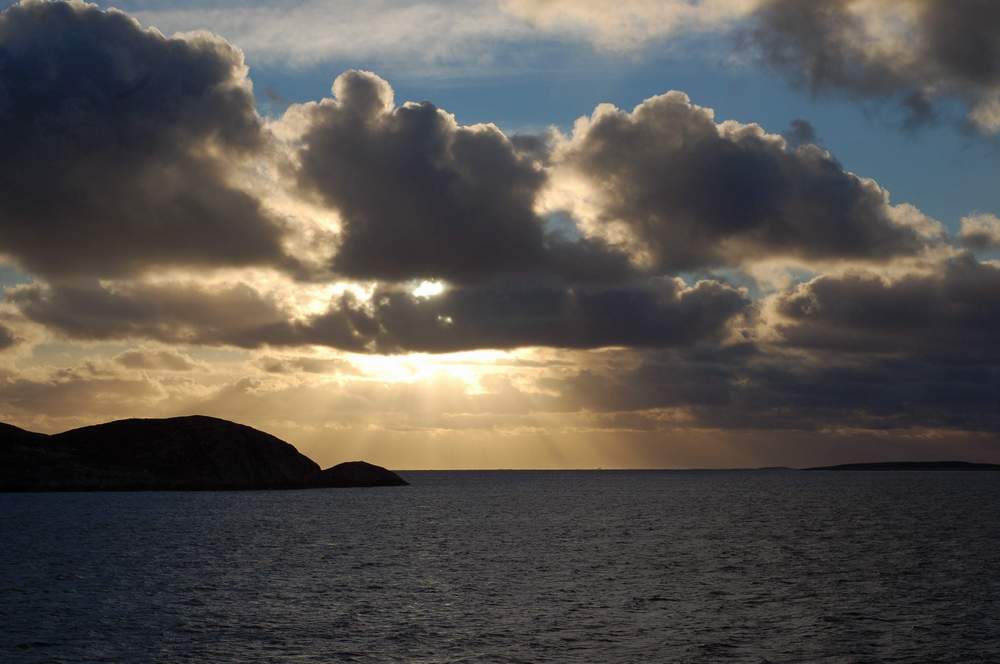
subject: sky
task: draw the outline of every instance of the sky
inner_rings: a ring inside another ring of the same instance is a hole
[[[324,466],[358,458],[394,468],[643,468],[801,466],[858,461],[959,459],[1000,463],[1000,5],[990,0],[464,0],[127,1],[95,4],[29,0],[0,7],[0,421],[50,433],[118,418],[205,414],[242,422],[282,437]]]

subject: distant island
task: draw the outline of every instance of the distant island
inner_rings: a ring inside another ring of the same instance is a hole
[[[975,463],[959,461],[936,461],[932,462],[891,462],[855,463],[809,468],[804,470],[858,471],[903,471],[907,470],[926,471],[1000,471],[1000,465],[984,463]]]
[[[392,471],[361,461],[347,462],[325,469],[301,453],[292,445],[272,435],[244,425],[216,418],[197,415],[162,419],[127,419],[76,429],[53,435],[36,433],[0,422],[0,491],[161,490],[204,490],[403,486],[409,484]]]

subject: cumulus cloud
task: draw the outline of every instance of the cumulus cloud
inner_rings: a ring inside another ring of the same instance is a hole
[[[13,129],[0,136],[0,249],[36,279],[6,289],[0,350],[47,329],[52,344],[104,342],[102,359],[67,369],[38,368],[54,351],[25,359],[28,371],[0,367],[0,415],[66,418],[185,412],[202,404],[230,417],[281,411],[296,399],[298,420],[321,429],[332,412],[343,426],[366,426],[369,413],[393,412],[377,425],[396,433],[528,428],[562,418],[587,431],[733,430],[943,429],[996,432],[1000,359],[993,339],[1000,322],[1000,266],[954,249],[939,223],[909,204],[894,205],[879,184],[848,172],[818,142],[811,124],[798,119],[782,138],[755,125],[716,119],[677,91],[651,98],[628,112],[603,104],[570,132],[507,136],[493,124],[464,125],[430,102],[397,103],[389,83],[372,73],[351,70],[335,79],[332,98],[290,107],[283,117],[266,123],[258,117],[241,53],[221,38],[202,33],[167,38],[122,14],[77,3],[27,2],[0,13],[0,120]],[[903,3],[899,20],[923,26],[912,44],[896,53],[894,25],[869,22],[882,0],[790,4],[770,0],[756,17],[758,45],[779,67],[793,66],[782,38],[828,43],[826,55],[802,51],[809,83],[862,96],[894,95],[929,114],[939,94],[964,98],[984,128],[993,73],[930,33],[956,19],[942,3]],[[604,47],[633,47],[682,26],[714,28],[753,9],[752,2],[607,3],[513,0],[492,8],[529,30],[576,31]],[[521,349],[526,355],[496,365],[488,352],[467,378],[428,378],[416,370],[396,383],[364,370],[379,363],[444,365],[453,358],[375,358],[375,354],[449,353],[482,349]],[[988,214],[964,218],[958,239],[972,249],[1000,247],[1000,221]],[[731,285],[770,269],[792,275],[776,294],[762,296]],[[238,358],[226,370],[192,358],[185,349],[196,345],[232,347],[198,353]],[[291,247],[326,269],[306,283]],[[895,57],[928,74],[929,87],[916,84]],[[432,390],[434,413],[409,408]],[[874,38],[854,46],[843,36],[857,29]],[[121,351],[120,341],[150,343]]]
[[[571,135],[557,147],[554,178],[564,189],[564,202],[583,219],[586,232],[623,243],[642,256],[652,269],[667,271],[745,264],[759,259],[781,257],[808,260],[846,259],[876,261],[919,253],[926,244],[921,232],[900,221],[889,204],[888,194],[875,183],[846,172],[829,152],[810,144],[791,149],[781,137],[765,133],[759,126],[728,121],[716,124],[712,110],[695,105],[681,92],[671,92],[646,100],[630,113],[605,104],[577,122]]]
[[[959,238],[970,249],[1000,249],[1000,218],[992,214],[975,214],[962,218],[960,227]]]
[[[571,136],[518,136],[513,141],[492,125],[462,126],[449,114],[427,102],[395,105],[391,86],[373,73],[349,71],[336,79],[333,99],[291,107],[277,129],[298,149],[296,177],[300,188],[337,212],[343,225],[332,268],[347,278],[398,281],[433,277],[465,284],[514,275],[558,276],[573,281],[617,282],[641,273],[670,274],[676,271],[740,265],[777,257],[810,261],[839,259],[881,261],[922,252],[937,225],[910,206],[890,206],[888,193],[873,182],[846,172],[830,153],[812,144],[816,136],[808,122],[798,121],[794,146],[755,125],[715,122],[712,110],[694,105],[683,93],[673,92],[649,99],[630,112],[601,104],[590,117],[578,121]],[[565,214],[569,234],[539,215],[539,209]]]
[[[893,99],[905,109],[908,125],[915,126],[933,119],[939,113],[939,98],[958,98],[968,104],[969,120],[982,131],[992,133],[1000,130],[1000,5],[990,0],[971,0],[963,2],[912,0],[766,0],[754,16],[754,25],[745,34],[759,50],[765,60],[797,82],[816,92],[835,92],[861,99]]]
[[[879,260],[920,251],[925,239],[888,205],[888,195],[874,183],[846,173],[828,153],[808,144],[794,149],[754,125],[715,123],[710,110],[695,106],[678,92],[650,99],[628,114],[602,105],[568,137],[508,137],[492,124],[465,126],[429,102],[396,104],[389,84],[374,74],[350,70],[336,79],[333,98],[291,107],[282,120],[264,128],[257,114],[240,52],[220,38],[203,33],[168,39],[117,11],[101,11],[88,4],[26,2],[7,9],[0,20],[5,61],[1,113],[9,123],[27,128],[0,140],[9,158],[0,167],[0,225],[6,229],[0,245],[28,271],[52,280],[88,277],[120,278],[166,267],[269,266],[304,271],[286,252],[293,245],[311,256],[334,235],[300,222],[286,232],[258,196],[236,185],[236,162],[285,148],[298,191],[284,191],[284,182],[270,182],[281,200],[307,197],[333,212],[340,229],[330,269],[347,279],[399,281],[437,277],[461,284],[531,276],[577,283],[619,284],[646,274],[739,265],[762,258]],[[570,191],[562,202],[574,213],[563,226],[538,213],[551,181],[584,183],[584,192]]]
[[[130,275],[158,266],[194,265],[210,267],[258,264],[283,265],[293,263],[282,251],[280,228],[255,197],[235,184],[233,173],[236,161],[255,155],[265,141],[240,50],[207,32],[167,39],[155,30],[145,30],[127,14],[80,3],[26,1],[0,12],[0,122],[9,129],[0,134],[0,249],[32,273],[53,278]]]
[[[333,264],[333,270],[349,278],[396,280],[441,277],[461,283],[499,276],[534,272],[563,273],[576,277],[616,278],[629,271],[627,256],[614,253],[598,240],[570,241],[548,234],[535,210],[536,197],[547,178],[539,162],[523,152],[494,125],[459,126],[453,116],[427,102],[396,105],[389,83],[369,72],[350,71],[338,76],[333,87],[335,98],[290,108],[283,120],[287,133],[299,133],[297,178],[302,189],[314,195],[339,213],[342,221],[341,238]]]
[[[333,267],[347,277],[397,279],[441,276],[456,280],[525,268],[539,262],[542,248],[542,226],[533,211],[534,198],[545,177],[535,163],[520,156],[503,134],[494,126],[460,127],[451,116],[429,103],[394,106],[392,90],[384,80],[370,73],[353,71],[338,76],[333,88],[336,99],[289,109],[287,121],[305,122],[298,175],[301,184],[338,210],[343,220],[343,235]]]
[[[911,205],[890,205],[889,194],[876,183],[845,171],[829,152],[816,146],[813,127],[801,119],[793,126],[792,143],[755,125],[715,121],[713,110],[693,104],[683,93],[671,92],[647,100],[628,113],[605,103],[577,122],[571,135],[507,136],[493,125],[461,126],[451,115],[428,102],[396,104],[389,83],[369,72],[349,71],[336,79],[333,99],[291,107],[275,130],[297,149],[295,177],[301,190],[339,214],[342,229],[331,268],[346,278],[397,281],[434,278],[465,284],[516,275],[555,276],[574,282],[620,282],[640,275],[747,265],[777,258],[809,262],[845,260],[878,262],[921,253],[942,234],[941,226]]]

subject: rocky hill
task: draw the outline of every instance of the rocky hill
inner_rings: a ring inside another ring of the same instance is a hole
[[[810,468],[806,470],[858,471],[989,471],[1000,471],[1000,465],[992,464],[957,461],[904,462],[890,462],[856,463]]]
[[[0,423],[0,490],[88,490],[257,489],[402,485],[407,483],[390,471],[370,464],[366,473],[338,472],[339,465],[324,471],[312,460],[298,452],[295,447],[271,435],[244,425],[206,416],[188,416],[163,419],[129,419],[76,429],[53,435],[35,433]]]

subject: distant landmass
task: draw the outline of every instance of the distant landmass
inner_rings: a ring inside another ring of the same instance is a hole
[[[958,461],[938,461],[936,462],[887,462],[842,464],[838,465],[809,468],[804,470],[862,471],[894,471],[909,470],[932,471],[1000,471],[1000,464],[975,463]]]
[[[161,419],[126,419],[49,435],[27,431],[11,425],[0,423],[0,491],[75,490],[199,490],[402,486],[408,483],[390,470],[363,462],[347,462],[325,469],[301,453],[292,445],[272,435],[241,424],[205,416],[189,416]]]

